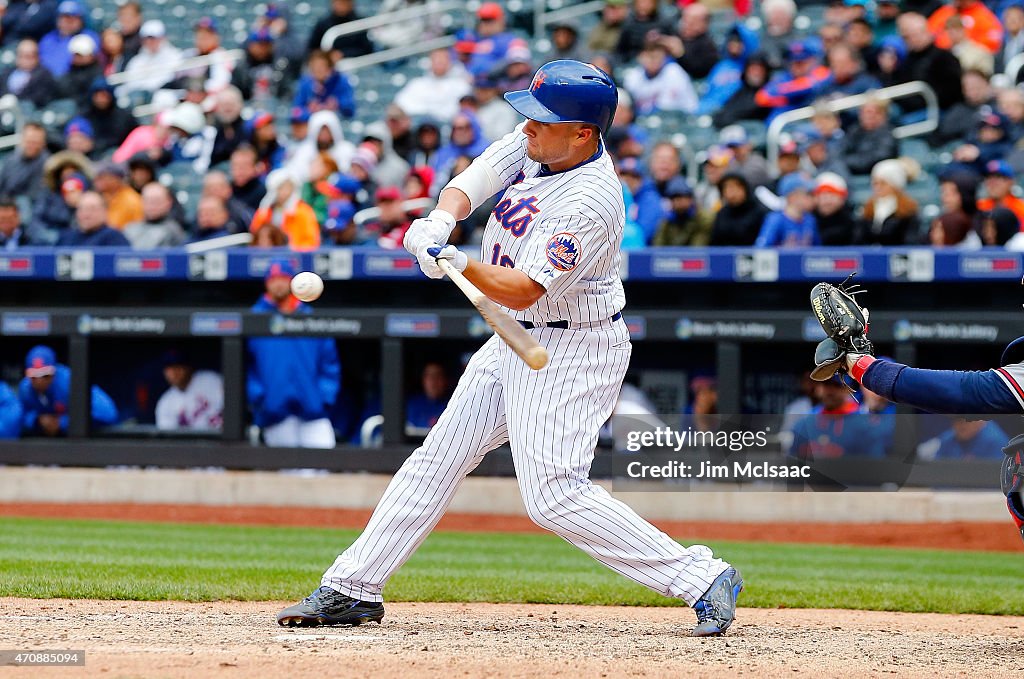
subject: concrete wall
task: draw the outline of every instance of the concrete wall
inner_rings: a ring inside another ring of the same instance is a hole
[[[278,472],[240,472],[173,470],[122,470],[0,467],[0,503],[110,503],[289,506],[300,507],[373,508],[391,477],[366,474],[310,474]],[[780,523],[791,522],[896,522],[1005,521],[1005,499],[995,488],[986,492],[905,491],[888,493],[864,492],[833,493],[733,492],[622,492],[613,494],[650,519]],[[464,482],[450,508],[452,512],[525,515],[515,478],[470,478]]]

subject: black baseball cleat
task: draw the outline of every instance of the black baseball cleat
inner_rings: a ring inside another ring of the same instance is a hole
[[[384,615],[383,603],[361,601],[340,593],[326,586],[322,586],[300,602],[283,610],[277,615],[278,625],[292,627],[313,627],[321,625],[359,625],[370,620],[380,623]]]
[[[732,624],[735,618],[736,600],[744,585],[742,578],[734,568],[728,567],[712,584],[708,590],[693,607],[697,615],[698,623],[691,633],[694,637],[717,636],[724,634]]]

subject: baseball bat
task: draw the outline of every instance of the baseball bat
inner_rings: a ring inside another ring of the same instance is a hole
[[[541,370],[548,363],[548,353],[526,330],[521,324],[499,308],[493,301],[488,298],[446,259],[437,259],[437,265],[462,291],[487,323],[532,370]]]

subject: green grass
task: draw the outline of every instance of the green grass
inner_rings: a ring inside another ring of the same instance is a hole
[[[321,573],[358,533],[343,530],[7,518],[0,520],[0,596],[162,600],[288,600],[301,598],[317,585]],[[955,551],[727,542],[713,542],[716,552],[740,568],[747,583],[740,605],[760,607],[805,607],[1005,614],[1024,614],[1024,588],[1020,588],[1021,562],[1020,555]],[[553,535],[434,533],[393,579],[385,592],[391,601],[472,601],[648,605],[678,605],[611,572]]]

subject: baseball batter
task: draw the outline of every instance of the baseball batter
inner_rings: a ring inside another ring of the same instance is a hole
[[[719,635],[731,625],[743,579],[705,546],[682,547],[588,479],[600,427],[611,415],[631,354],[629,334],[620,314],[625,302],[619,271],[624,212],[621,187],[600,135],[609,125],[618,102],[615,85],[605,73],[590,65],[568,60],[550,62],[538,70],[528,90],[506,93],[506,99],[527,121],[488,149],[442,190],[436,210],[411,225],[404,242],[428,277],[442,278],[436,259],[446,258],[492,300],[508,309],[550,353],[549,365],[533,372],[495,335],[471,359],[446,410],[420,447],[414,451],[390,483],[362,535],[325,572],[319,590],[278,614],[280,625],[354,624],[383,618],[382,590],[391,575],[407,560],[440,519],[463,478],[494,448],[509,442],[522,495],[529,517],[617,572],[661,594],[685,600],[698,614],[693,636]],[[485,228],[481,262],[470,261],[456,247],[444,245],[456,222],[497,192],[503,192]]]

